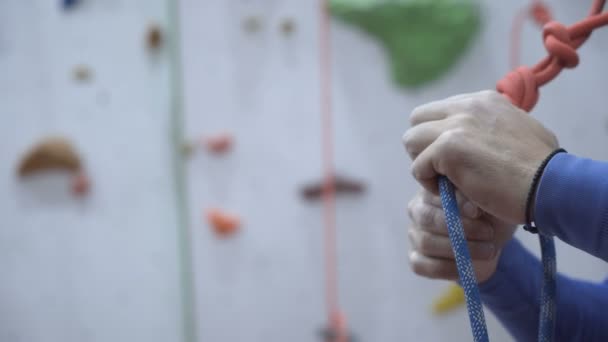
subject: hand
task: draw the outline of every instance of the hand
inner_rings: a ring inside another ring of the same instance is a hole
[[[554,150],[558,148],[558,142],[555,135],[526,113],[512,105],[506,98],[494,91],[485,91],[476,93],[462,95],[431,103],[416,108],[410,116],[411,127],[404,135],[403,140],[407,151],[413,160],[412,171],[415,178],[428,190],[437,194],[437,175],[446,175],[464,195],[483,210],[505,221],[515,224],[524,223],[526,198],[535,172],[545,158]]]
[[[448,234],[440,198],[427,191],[423,190],[411,200],[408,206],[408,213],[413,223],[408,233],[411,245],[410,262],[411,267],[416,274],[433,279],[458,280],[458,275]],[[462,216],[464,229],[478,282],[483,282],[490,278],[495,272],[502,248],[511,238],[517,226],[506,223],[481,211],[480,209],[457,192],[457,198]]]

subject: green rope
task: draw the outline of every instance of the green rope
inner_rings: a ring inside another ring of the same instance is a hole
[[[181,295],[183,331],[183,342],[197,342],[197,330],[195,308],[195,294],[193,274],[192,251],[189,229],[189,210],[186,191],[186,173],[182,151],[184,119],[182,82],[183,73],[179,40],[179,0],[168,0],[168,44],[171,66],[170,70],[171,112],[171,124],[170,137],[172,144],[172,156],[177,214],[178,220],[178,245],[180,262],[179,271],[182,290]]]

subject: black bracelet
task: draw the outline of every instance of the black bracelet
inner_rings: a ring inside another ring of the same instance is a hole
[[[561,153],[567,153],[566,149],[560,148],[551,153],[544,159],[534,175],[527,197],[525,209],[525,224],[523,228],[527,231],[533,233],[538,233],[538,230],[535,224],[532,220],[531,215],[532,203],[540,180],[545,168],[549,162],[556,154]]]

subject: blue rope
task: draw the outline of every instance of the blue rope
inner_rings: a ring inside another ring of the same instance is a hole
[[[541,289],[540,304],[539,330],[538,341],[545,342],[550,342],[554,341],[555,320],[556,310],[555,302],[556,294],[556,284],[555,280],[556,274],[556,258],[555,245],[552,237],[548,237],[543,235],[539,235],[539,239],[541,248],[541,254],[543,269],[543,284]]]
[[[489,341],[483,308],[471,257],[469,251],[464,233],[454,189],[452,184],[447,178],[443,176],[439,178],[439,187],[441,200],[445,215],[448,232],[454,254],[461,285],[464,291],[469,318],[474,340],[476,342],[487,342]]]
[[[455,258],[461,286],[463,287],[474,342],[485,342],[489,341],[481,299],[478,286],[464,232],[453,185],[446,177],[442,176],[438,180],[441,200],[445,215],[448,232]],[[554,242],[551,237],[539,235],[542,256],[543,270],[543,282],[541,293],[539,327],[539,341],[546,342],[553,342],[554,335],[555,313],[555,296],[556,290],[555,281],[556,263]]]

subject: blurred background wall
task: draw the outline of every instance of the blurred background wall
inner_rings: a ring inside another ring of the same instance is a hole
[[[321,176],[318,40],[319,15],[316,1],[288,0],[85,0],[76,8],[65,12],[56,1],[28,0],[0,0],[0,251],[0,341],[185,341],[195,329],[200,342],[314,341],[325,322],[321,205],[302,200],[299,188]],[[430,314],[430,303],[448,284],[419,278],[409,271],[406,203],[417,190],[400,139],[413,106],[455,94],[490,88],[508,69],[508,38],[513,16],[527,1],[481,1],[483,25],[471,48],[447,75],[417,90],[402,90],[391,82],[384,51],[378,43],[353,28],[336,21],[332,24],[336,171],[366,182],[366,194],[337,200],[340,299],[352,330],[362,342],[470,340],[465,310],[441,317]],[[599,30],[581,50],[581,65],[544,89],[534,116],[556,132],[563,146],[571,152],[598,159],[608,159],[608,113],[604,108],[608,79],[608,31]],[[66,181],[59,174],[21,182],[14,171],[22,153],[40,137],[53,134],[68,136],[78,147],[93,184],[89,196],[76,199],[63,189]],[[232,132],[236,140],[232,152],[219,158],[202,152],[182,161],[179,147],[180,129],[184,140],[222,131]],[[558,244],[558,270],[574,276],[597,280],[607,275],[604,262]],[[204,219],[203,210],[216,205],[238,213],[243,222],[240,232],[229,239],[218,239]],[[586,14],[589,1],[551,0],[555,18],[570,24]],[[522,62],[532,64],[544,53],[538,29],[527,24],[522,37]],[[147,51],[145,37],[149,23],[156,23],[166,32],[167,44],[157,54]],[[93,72],[89,82],[74,82],[72,72],[75,65],[87,65]],[[511,340],[490,314],[489,329],[493,341]],[[254,15],[260,26],[255,34],[243,29],[243,22]],[[535,237],[521,232],[517,235],[535,252],[539,251]],[[296,24],[291,35],[281,34],[280,27],[286,18]],[[179,46],[180,60],[173,59],[172,46]]]

